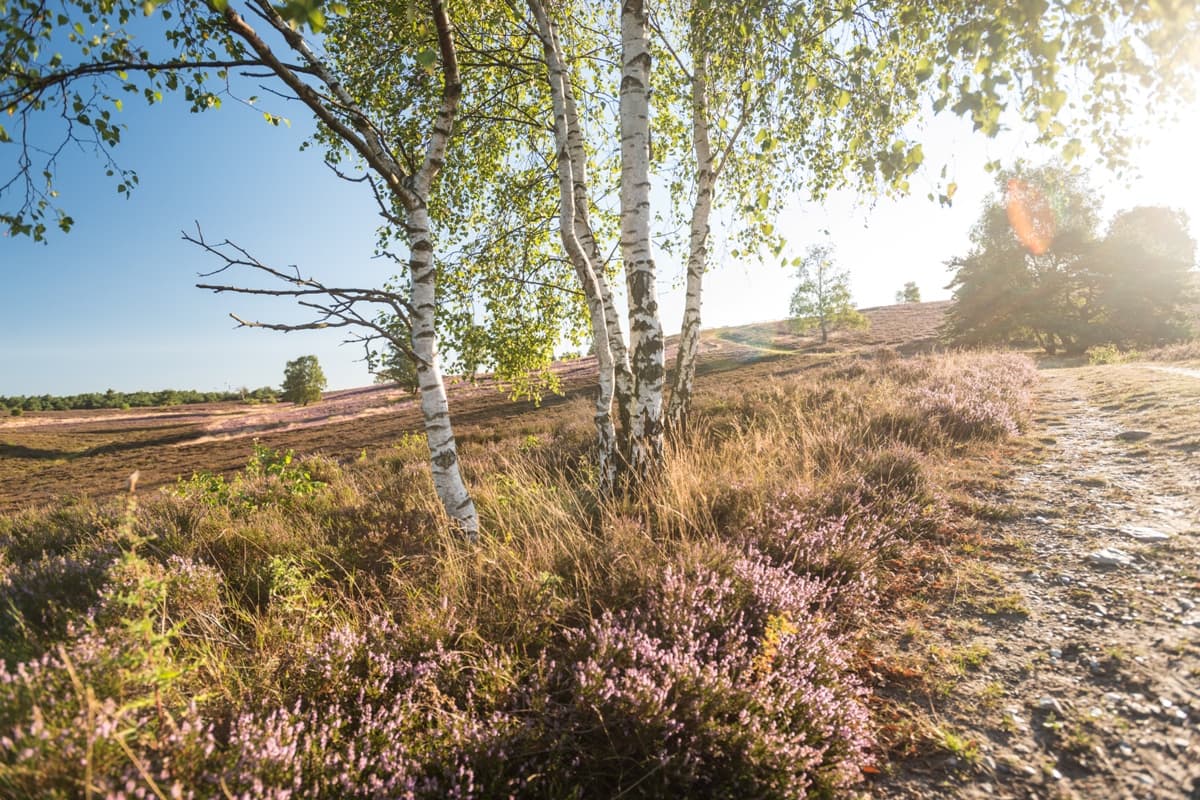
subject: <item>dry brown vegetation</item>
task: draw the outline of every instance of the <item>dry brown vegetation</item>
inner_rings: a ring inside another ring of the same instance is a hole
[[[431,491],[421,437],[404,435],[344,463],[320,454],[294,459],[261,444],[248,468],[226,478],[208,473],[130,500],[64,502],[1,517],[0,646],[0,789],[18,797],[36,789],[70,797],[93,785],[99,793],[285,796],[292,786],[313,797],[393,795],[571,797],[745,796],[792,798],[846,793],[878,773],[905,739],[894,730],[906,718],[874,692],[897,678],[883,669],[880,622],[899,614],[926,614],[953,590],[952,561],[973,546],[978,465],[1004,456],[1029,404],[1032,364],[1015,355],[945,355],[908,358],[880,346],[882,323],[838,353],[816,352],[779,325],[721,331],[712,337],[692,437],[672,447],[664,475],[634,498],[597,498],[591,473],[589,401],[578,394],[535,413],[510,408],[467,423],[463,463],[484,524],[478,547],[451,536]],[[905,308],[902,318],[932,333],[937,314]],[[322,436],[340,425],[298,431]]]
[[[151,488],[167,484],[201,469],[228,475],[243,467],[250,456],[254,437],[271,448],[290,448],[302,453],[319,453],[344,461],[378,449],[420,428],[421,418],[414,401],[405,393],[381,387],[330,393],[326,402],[306,408],[225,403],[151,409],[28,413],[18,418],[0,418],[0,512],[69,496],[109,496],[121,491],[130,473],[139,470],[143,487]],[[893,347],[907,354],[932,348],[946,303],[924,303],[864,310],[871,327],[862,331],[837,332],[829,344],[822,347],[813,336],[794,333],[787,321],[705,332],[698,391],[718,392],[722,372],[752,368],[743,377],[749,381],[805,370],[830,359],[877,347]],[[467,448],[536,427],[543,428],[575,422],[583,412],[583,399],[594,391],[595,359],[583,358],[556,365],[565,395],[547,398],[538,409],[531,402],[509,403],[494,382],[460,383],[451,387],[451,406],[460,440]]]

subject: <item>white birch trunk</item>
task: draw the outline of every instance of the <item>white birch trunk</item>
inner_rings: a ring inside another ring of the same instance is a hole
[[[410,244],[411,314],[411,336],[420,396],[420,403],[430,456],[432,475],[436,492],[448,515],[469,539],[474,540],[478,537],[479,522],[475,507],[460,473],[456,443],[451,424],[448,400],[437,350],[435,280],[436,276],[428,214],[423,206],[409,212],[406,219]]]
[[[572,154],[573,149],[583,154],[582,137],[578,130],[572,131],[572,120],[577,125],[566,67],[554,24],[550,20],[541,0],[527,0],[534,17],[544,49],[554,116],[560,198],[560,234],[568,256],[575,269],[587,300],[599,370],[599,388],[594,416],[598,437],[598,472],[600,491],[610,493],[615,483],[617,460],[615,427],[612,418],[615,367],[610,331],[599,279],[600,265],[595,259],[596,248],[587,219],[585,172],[576,173],[576,165],[580,163]],[[585,246],[578,234],[584,230],[591,247]]]
[[[615,395],[621,426],[622,452],[627,451],[630,428],[629,414],[633,389],[633,378],[624,336],[620,326],[611,290],[604,272],[604,259],[590,224],[587,176],[587,158],[573,91],[565,71],[563,83],[567,129],[567,138],[575,187],[575,235],[591,259],[602,304],[614,366]]]
[[[427,151],[421,167],[411,182],[411,187],[398,192],[405,210],[405,221],[410,247],[411,334],[412,348],[417,358],[416,368],[422,412],[435,490],[446,512],[472,542],[478,538],[479,520],[474,504],[462,478],[458,460],[457,446],[451,423],[448,400],[438,355],[436,325],[436,285],[437,271],[433,256],[434,247],[427,203],[432,184],[442,167],[461,93],[461,85],[449,19],[443,3],[434,0],[433,9],[445,82],[442,103],[431,129]]]
[[[649,125],[650,51],[645,0],[624,0],[621,13],[622,71],[619,99],[621,143],[621,248],[628,288],[631,360],[634,383],[630,412],[629,468],[637,480],[653,473],[661,462],[663,451],[664,340],[658,310],[655,269],[650,243]]]
[[[478,538],[479,518],[459,471],[456,443],[450,423],[448,400],[438,360],[436,330],[436,271],[427,202],[432,184],[441,168],[460,99],[461,85],[451,23],[443,0],[432,0],[432,13],[438,40],[444,83],[441,106],[430,131],[428,147],[421,168],[411,179],[389,153],[363,111],[298,32],[264,4],[262,15],[297,54],[301,55],[312,72],[326,87],[343,112],[349,112],[355,123],[348,125],[328,100],[277,58],[265,41],[229,6],[222,12],[228,26],[252,48],[314,114],[366,160],[385,182],[404,210],[404,222],[410,243],[411,332],[434,485],[446,513],[470,540]]]
[[[671,400],[667,408],[667,419],[674,431],[686,433],[688,416],[692,409],[692,390],[696,380],[696,361],[700,352],[700,304],[705,270],[708,266],[708,235],[713,196],[717,179],[708,127],[708,71],[704,54],[700,53],[696,57],[695,73],[692,78],[692,149],[696,157],[696,200],[692,208],[692,219],[688,242],[687,291],[683,309],[683,325],[679,332],[679,349],[675,356],[675,381],[671,388]]]

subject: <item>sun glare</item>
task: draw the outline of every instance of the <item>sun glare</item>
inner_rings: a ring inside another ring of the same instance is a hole
[[[1056,221],[1054,213],[1041,190],[1035,185],[1015,178],[1008,181],[1006,195],[1006,210],[1011,227],[1023,246],[1035,255],[1041,255],[1048,250],[1053,241],[1056,230]]]

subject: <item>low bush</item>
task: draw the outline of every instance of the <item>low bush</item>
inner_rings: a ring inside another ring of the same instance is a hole
[[[1086,350],[1086,354],[1089,364],[1094,365],[1103,365],[1120,363],[1130,357],[1128,354],[1124,353],[1114,344],[1105,344],[1090,347]]]
[[[1194,339],[1190,341],[1151,350],[1141,354],[1141,358],[1153,361],[1200,361],[1200,339]]]

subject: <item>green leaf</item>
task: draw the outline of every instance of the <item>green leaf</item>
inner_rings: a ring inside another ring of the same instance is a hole
[[[933,73],[933,64],[930,59],[926,57],[922,57],[917,62],[915,70],[915,77],[919,82],[923,82],[929,79]]]
[[[415,58],[417,64],[428,71],[432,72],[438,59],[437,53],[429,49],[425,49],[418,52]]]

